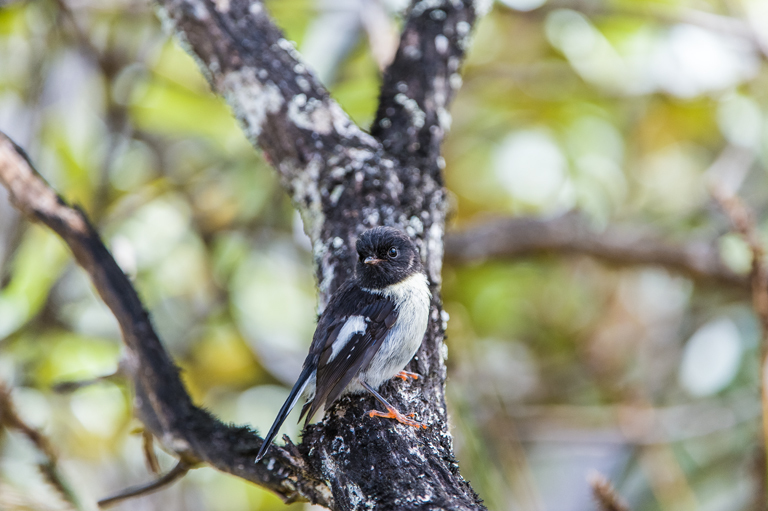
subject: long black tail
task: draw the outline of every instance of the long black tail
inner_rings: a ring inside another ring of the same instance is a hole
[[[264,439],[264,441],[254,461],[258,462],[263,458],[277,434],[281,426],[296,404],[301,396],[309,380],[312,373],[312,368],[305,366],[285,402],[278,413],[273,424]]]

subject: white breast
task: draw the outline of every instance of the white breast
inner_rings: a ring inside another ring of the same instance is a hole
[[[397,320],[367,368],[359,375],[359,379],[364,381],[376,389],[384,382],[394,377],[413,357],[420,346],[424,336],[428,323],[431,294],[429,290],[426,275],[418,273],[397,284],[388,287],[382,290],[370,290],[394,300],[398,314]],[[356,391],[355,385],[351,385],[349,391]]]

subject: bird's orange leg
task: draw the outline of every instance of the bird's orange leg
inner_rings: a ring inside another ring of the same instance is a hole
[[[409,418],[399,412],[390,404],[377,392],[365,382],[361,382],[363,386],[373,394],[375,398],[379,401],[386,407],[387,413],[376,410],[370,410],[368,413],[370,417],[378,417],[394,419],[403,424],[413,427],[427,429],[427,426],[419,422]],[[414,414],[410,414],[409,417],[415,416]]]
[[[411,379],[417,380],[420,376],[419,374],[406,371],[400,371],[399,373],[395,375],[395,377],[400,378],[404,381],[407,381],[408,378],[413,378]]]

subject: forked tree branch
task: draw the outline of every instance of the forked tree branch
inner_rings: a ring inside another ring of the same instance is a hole
[[[444,323],[440,300],[445,204],[437,152],[442,136],[438,116],[452,96],[453,88],[443,89],[463,57],[463,44],[475,18],[474,4],[468,0],[414,1],[405,19],[406,32],[397,55],[409,55],[407,45],[420,49],[426,70],[411,81],[417,65],[402,66],[402,58],[397,58],[386,74],[383,102],[392,95],[392,85],[407,81],[409,88],[393,100],[405,102],[404,108],[385,112],[392,124],[407,130],[421,109],[429,139],[423,158],[412,158],[390,143],[395,132],[377,132],[384,144],[353,125],[316,79],[268,17],[260,1],[158,0],[165,19],[200,65],[215,91],[224,95],[255,146],[261,147],[274,165],[301,215],[313,245],[321,309],[330,295],[354,270],[354,240],[367,226],[390,225],[406,230],[419,246],[430,279],[433,298],[430,324],[422,346],[411,364],[411,370],[426,377],[408,385],[386,384],[381,390],[400,407],[419,412],[419,420],[429,425],[429,430],[418,432],[362,418],[371,405],[370,398],[346,397],[335,406],[345,413],[327,413],[323,421],[307,428],[299,450],[306,454],[310,466],[328,480],[338,508],[378,507],[386,510],[431,506],[467,509],[481,507],[478,498],[461,476],[453,456],[445,403]],[[419,26],[429,30],[426,38],[413,42]],[[431,58],[441,59],[432,66]]]
[[[72,251],[78,263],[88,273],[94,286],[119,323],[127,349],[126,356],[122,364],[134,385],[136,393],[135,404],[138,416],[149,430],[188,465],[203,461],[221,470],[269,488],[287,501],[307,500],[332,508],[333,501],[326,483],[304,470],[302,462],[283,449],[272,449],[271,466],[252,463],[262,440],[248,428],[225,425],[203,410],[193,405],[178,375],[178,370],[164,349],[135,290],[82,212],[67,205],[36,172],[22,151],[4,135],[0,133],[0,182],[8,189],[12,203],[29,218],[45,224],[62,237]]]
[[[56,491],[63,500],[73,509],[81,509],[78,499],[60,473],[57,460],[57,455],[48,438],[39,431],[26,423],[18,414],[11,397],[10,389],[4,383],[0,382],[0,426],[19,431],[23,435],[40,451],[44,460],[38,463],[38,467],[43,477]]]
[[[425,377],[409,385],[385,384],[380,391],[401,408],[415,411],[429,429],[419,431],[364,416],[372,404],[370,397],[344,397],[319,423],[306,428],[302,444],[271,449],[262,463],[253,464],[253,455],[262,441],[248,429],[226,426],[193,405],[180,382],[175,367],[163,349],[133,289],[82,214],[63,204],[30,170],[12,195],[22,210],[48,224],[65,239],[120,322],[129,355],[124,365],[136,388],[138,414],[149,430],[187,465],[201,461],[274,490],[287,501],[305,499],[336,509],[371,507],[382,509],[449,508],[454,509],[482,509],[479,499],[460,474],[454,457],[445,404],[444,321],[440,301],[440,275],[442,262],[445,204],[437,152],[446,124],[438,122],[457,84],[445,90],[463,55],[464,42],[476,16],[471,0],[414,1],[405,24],[411,35],[400,42],[408,45],[426,20],[436,20],[422,48],[426,57],[443,59],[416,79],[426,86],[412,99],[424,113],[428,150],[420,158],[391,149],[353,124],[318,82],[267,15],[259,0],[157,0],[164,20],[199,63],[214,91],[226,97],[252,143],[265,151],[304,220],[313,245],[321,303],[351,274],[355,257],[353,243],[358,234],[371,225],[392,225],[407,231],[419,246],[429,275],[433,297],[430,323],[423,344],[409,367]],[[388,116],[394,126],[413,124],[412,102]],[[397,61],[388,72],[387,84],[408,81],[414,65],[399,68]],[[11,158],[9,168],[24,165]],[[392,141],[393,132],[381,138]],[[14,189],[14,178],[6,183]]]

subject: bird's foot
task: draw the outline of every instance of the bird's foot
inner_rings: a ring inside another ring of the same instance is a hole
[[[368,411],[369,417],[377,417],[394,419],[403,424],[413,427],[427,429],[427,426],[417,421],[407,418],[410,417],[414,417],[416,414],[410,414],[406,416],[402,414],[392,407],[387,407],[388,412],[383,412],[375,410]]]
[[[411,379],[417,380],[420,376],[419,374],[406,371],[400,371],[399,373],[395,375],[395,377],[400,378],[404,381],[407,381],[408,378],[413,378]]]

